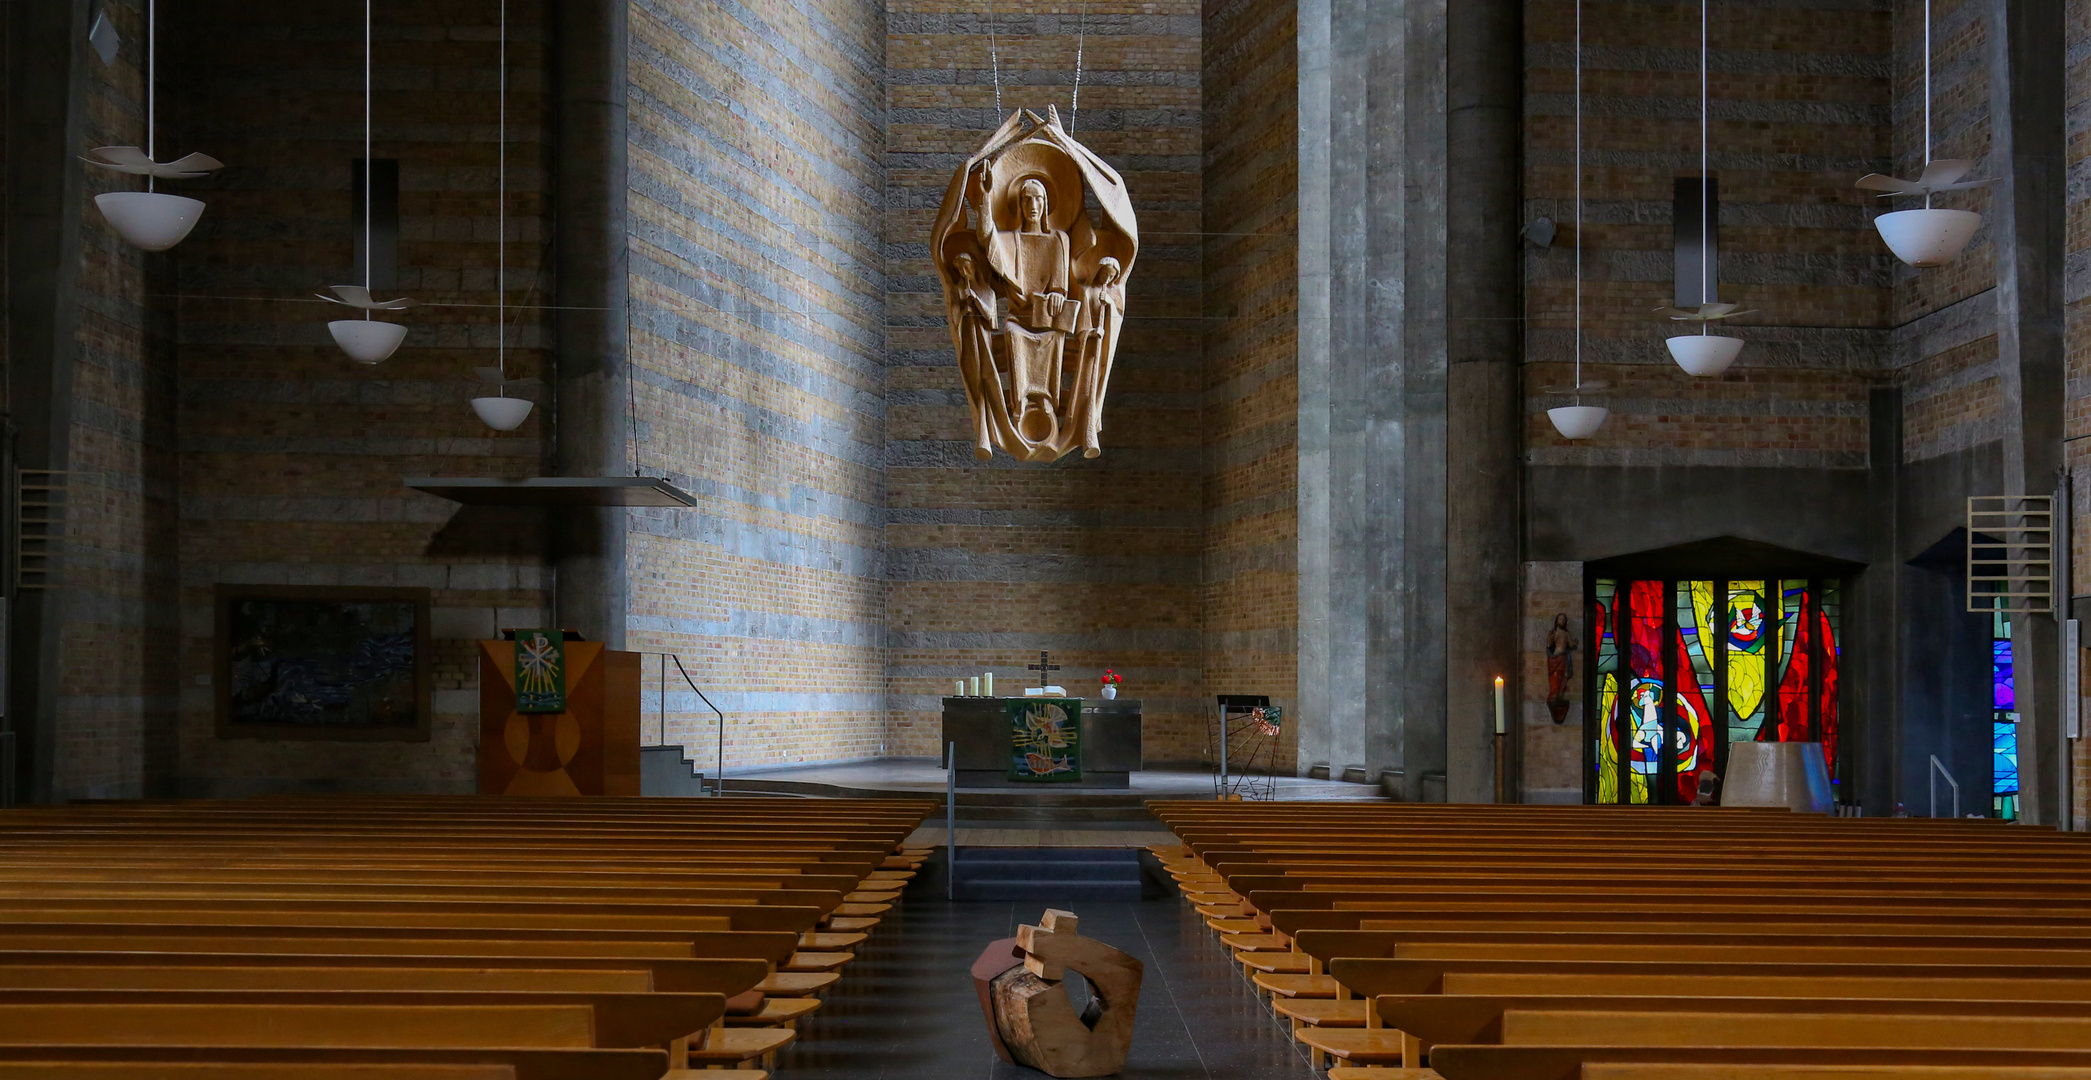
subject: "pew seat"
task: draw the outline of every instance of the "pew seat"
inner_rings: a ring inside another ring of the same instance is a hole
[[[791,1026],[799,1020],[816,1012],[822,1007],[822,1000],[813,997],[783,998],[767,998],[758,1010],[751,1014],[741,1015],[730,1014],[724,1019],[728,1026],[753,1027]]]
[[[815,995],[831,987],[840,981],[840,976],[832,972],[811,973],[805,972],[779,972],[762,980],[755,988],[770,997],[793,998]]]
[[[1251,980],[1261,989],[1279,998],[1304,999],[1332,999],[1339,996],[1340,986],[1334,976],[1306,974],[1280,974],[1256,972]]]
[[[1293,1021],[1295,1031],[1301,1026],[1365,1028],[1367,1022],[1367,1002],[1362,999],[1338,1000],[1327,998],[1293,998],[1273,1001],[1274,1010]]]

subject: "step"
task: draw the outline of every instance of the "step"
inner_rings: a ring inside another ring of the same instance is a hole
[[[1139,901],[1142,897],[1142,887],[1139,881],[1075,881],[1059,878],[1041,879],[1004,879],[955,883],[954,895],[957,900],[1037,900],[1060,901]]]
[[[952,869],[955,879],[959,882],[1011,878],[1031,878],[1050,876],[1065,880],[1104,881],[1139,881],[1140,877],[1137,865],[1129,866],[1125,864],[1060,862],[1047,864],[1013,862],[971,863],[962,856]]]

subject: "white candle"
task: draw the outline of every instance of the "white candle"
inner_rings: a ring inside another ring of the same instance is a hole
[[[1506,734],[1506,711],[1504,689],[1504,680],[1500,675],[1494,678],[1494,710],[1495,734],[1499,736]]]
[[[954,696],[966,696],[966,684],[964,679],[956,679],[955,686]]]
[[[985,696],[994,697],[994,677],[991,671],[985,673],[984,682]]]
[[[977,676],[971,678],[971,696],[980,696],[980,678]]]

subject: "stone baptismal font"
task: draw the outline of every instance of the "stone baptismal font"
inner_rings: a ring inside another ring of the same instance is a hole
[[[974,429],[976,458],[988,459],[996,446],[1022,461],[1054,461],[1078,446],[1086,457],[1099,456],[1103,406],[1125,310],[1125,289],[1138,249],[1137,222],[1123,181],[1113,168],[1063,130],[1056,109],[1049,106],[1045,119],[1025,109],[1014,113],[952,177],[930,241]],[[1102,220],[1093,222],[1086,205],[1093,198]]]

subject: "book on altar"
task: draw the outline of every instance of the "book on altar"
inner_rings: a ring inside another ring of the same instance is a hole
[[[1043,687],[1027,687],[1024,691],[1024,697],[1067,697],[1064,687],[1055,685]]]

